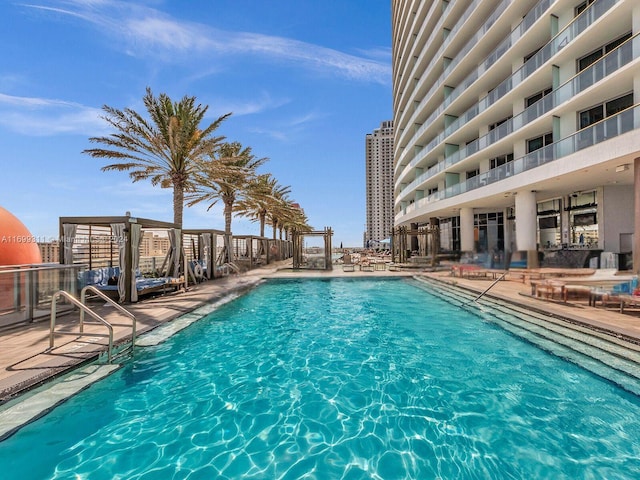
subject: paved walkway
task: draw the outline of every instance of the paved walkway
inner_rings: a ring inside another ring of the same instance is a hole
[[[54,349],[49,350],[49,321],[47,320],[0,332],[0,403],[7,401],[26,390],[83,363],[94,361],[100,352],[105,350],[106,339],[95,337],[56,336]],[[136,316],[138,335],[149,331],[199,307],[236,292],[247,290],[265,278],[334,277],[387,277],[425,275],[443,282],[450,282],[479,293],[490,285],[491,281],[454,278],[447,272],[424,273],[416,270],[360,272],[343,272],[339,266],[332,271],[293,271],[284,264],[260,268],[240,275],[233,275],[191,287],[189,291],[152,298],[126,307]],[[511,281],[500,281],[490,290],[490,295],[516,302],[529,308],[540,310],[608,331],[617,336],[631,339],[640,343],[640,314],[635,312],[620,314],[611,309],[589,307],[584,301],[572,301],[566,304],[531,298],[529,285]],[[123,343],[131,334],[131,322],[112,307],[98,301],[93,308],[99,314],[114,325],[114,344]],[[56,329],[71,331],[77,328],[79,318],[77,312],[59,317]],[[98,325],[86,325],[85,330],[92,333],[100,333],[106,330]]]

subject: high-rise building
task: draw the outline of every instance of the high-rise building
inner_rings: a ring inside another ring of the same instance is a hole
[[[158,235],[151,231],[145,231],[142,236],[140,247],[140,255],[143,257],[159,256],[166,255],[170,248],[170,242],[168,237]]]
[[[38,247],[40,251],[43,263],[58,263],[60,254],[60,243],[56,240],[48,242],[38,242]]]
[[[619,260],[634,250],[634,268],[639,269],[640,222],[634,205],[640,205],[640,185],[634,186],[634,169],[640,179],[640,2],[636,0],[483,0],[457,1],[392,0],[393,107],[395,130],[395,226],[418,226],[438,222],[441,250],[511,258],[510,252],[522,251],[531,266],[541,259],[544,264],[567,262],[595,265],[593,258]]]
[[[389,238],[393,224],[393,121],[383,121],[378,129],[366,135],[366,150],[365,154],[366,174],[366,229],[363,247],[380,248],[381,242]]]

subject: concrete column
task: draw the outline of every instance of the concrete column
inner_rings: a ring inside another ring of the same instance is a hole
[[[505,254],[512,254],[512,243],[511,228],[512,220],[508,219],[509,213],[509,208],[503,208],[503,218],[504,240],[504,250]]]
[[[518,191],[515,200],[516,243],[518,251],[527,251],[527,264],[529,268],[534,268],[538,267],[537,249],[537,208],[535,192],[527,191]]]
[[[475,250],[474,231],[474,218],[473,209],[468,207],[460,208],[460,228],[461,252],[472,252]]]
[[[640,157],[635,159],[634,160],[634,218],[633,255],[633,271],[636,275],[640,270]]]
[[[409,238],[409,249],[412,251],[418,251],[419,249],[419,241],[417,236],[413,235],[412,234]],[[410,230],[413,231],[417,231],[419,227],[418,223],[411,223],[410,226]]]

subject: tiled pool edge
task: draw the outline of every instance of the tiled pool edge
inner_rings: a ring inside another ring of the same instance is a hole
[[[98,352],[90,365],[80,366],[76,365],[70,370],[58,376],[53,380],[31,387],[4,404],[0,406],[0,442],[9,437],[28,424],[41,417],[60,404],[121,368],[121,364],[114,363],[108,364],[101,364],[95,363],[102,352]],[[165,341],[177,333],[203,318],[225,304],[231,302],[245,293],[246,289],[239,289],[211,303],[199,307],[142,333],[136,342],[135,347],[155,346]]]
[[[72,372],[58,381],[52,383],[42,390],[34,393],[26,398],[0,409],[0,441],[10,436],[24,426],[45,414],[74,395],[120,368],[119,364],[94,364],[76,369]]]
[[[19,372],[14,375],[13,383],[5,381],[8,385],[0,389],[0,408],[15,399],[26,395],[30,392],[58,379],[84,366],[94,364],[105,352],[105,348],[97,348],[92,352],[77,360],[58,363],[51,361],[44,362],[33,368],[31,372]],[[138,340],[135,345],[140,345],[139,340],[157,329],[170,325],[183,317],[193,315],[195,311],[199,316],[214,304],[223,300],[231,295],[240,296],[264,281],[265,275],[259,275],[252,278],[240,277],[234,279],[234,283],[230,285],[217,285],[222,291],[202,292],[203,298],[194,301],[193,305],[173,314],[163,318],[156,325],[148,325],[138,330]],[[124,344],[130,341],[130,335],[126,335],[114,341],[114,350],[117,351]],[[152,301],[148,303],[133,305],[135,307],[151,311],[159,306]],[[175,330],[176,332],[190,324],[185,322],[185,326]]]

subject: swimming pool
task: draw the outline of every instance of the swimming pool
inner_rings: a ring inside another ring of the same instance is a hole
[[[80,393],[0,444],[0,470],[5,478],[165,479],[170,478],[394,479],[405,478],[637,478],[640,474],[640,398],[601,378],[545,352],[481,318],[424,291],[413,281],[388,280],[312,280],[267,282],[250,293],[227,304],[158,346],[137,349],[135,357],[111,376]]]

